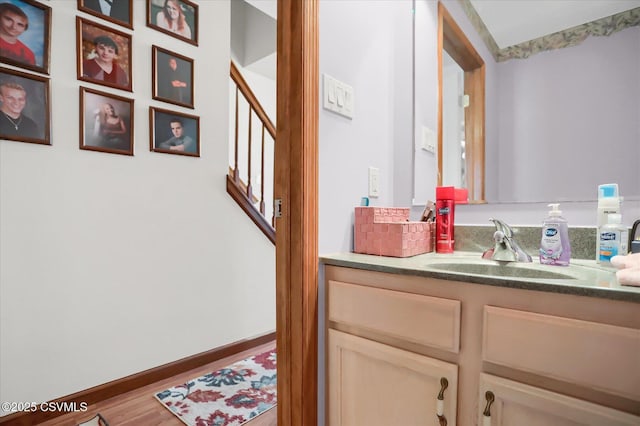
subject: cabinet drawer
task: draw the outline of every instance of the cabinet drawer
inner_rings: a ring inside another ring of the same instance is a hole
[[[328,284],[328,320],[372,331],[411,342],[449,351],[455,353],[459,353],[460,325],[460,301],[407,293],[340,282],[330,280]]]
[[[569,382],[640,401],[640,330],[592,322],[488,306],[484,307],[483,340],[483,359],[489,362]]]

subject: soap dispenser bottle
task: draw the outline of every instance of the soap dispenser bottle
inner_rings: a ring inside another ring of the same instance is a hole
[[[610,263],[613,256],[620,255],[626,255],[628,250],[627,246],[628,238],[628,229],[622,225],[621,214],[608,214],[608,223],[599,228],[598,234],[599,238],[599,262],[605,264]]]
[[[568,223],[566,219],[561,216],[561,212],[558,208],[560,204],[549,204],[550,210],[547,217],[543,222],[541,243],[540,246],[540,264],[565,266],[569,265],[571,254],[571,249],[568,231]]]
[[[598,233],[596,240],[596,261],[600,263],[600,242],[599,229],[608,224],[608,215],[613,214],[621,214],[621,204],[623,197],[619,195],[618,185],[614,183],[610,184],[603,184],[598,186],[597,222],[596,224]]]

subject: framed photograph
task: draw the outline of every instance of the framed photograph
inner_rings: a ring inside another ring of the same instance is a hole
[[[166,50],[154,45],[152,51],[153,87],[152,85],[153,99],[159,100],[191,108],[194,108],[194,98],[193,83],[194,79],[193,60],[173,52]]]
[[[131,77],[132,73],[132,45],[131,36],[108,27],[77,17],[77,61],[78,79],[81,80],[125,90],[132,91]]]
[[[89,89],[84,87],[80,87],[80,149],[128,155],[133,155],[133,128],[134,100]]]
[[[150,27],[192,44],[198,45],[198,5],[187,0],[147,0],[147,25]]]
[[[23,142],[51,145],[50,138],[50,111],[49,79],[4,68],[0,68],[0,139]]]
[[[132,20],[132,8],[133,0],[78,0],[78,9],[111,22],[133,29]]]
[[[149,111],[150,115],[150,151],[200,157],[199,117],[162,109],[150,107]]]
[[[51,8],[35,1],[27,0],[3,0],[0,4],[0,60],[4,63],[13,65],[45,74],[49,74],[50,29],[51,23]]]

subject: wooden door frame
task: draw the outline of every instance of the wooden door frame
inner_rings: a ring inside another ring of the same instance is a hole
[[[464,72],[464,86],[465,94],[469,95],[470,103],[465,110],[465,125],[467,184],[469,203],[485,203],[485,66],[484,61],[443,4],[438,2],[438,110],[437,114],[438,128],[438,146],[437,150],[438,172],[437,186],[442,186],[443,168],[443,49],[457,62]]]
[[[318,286],[318,132],[318,12],[319,0],[278,0],[277,21],[277,103],[274,198],[282,200],[282,215],[275,220],[276,236],[276,318],[278,417],[278,426],[312,426],[317,424],[317,393],[318,317],[317,308]]]

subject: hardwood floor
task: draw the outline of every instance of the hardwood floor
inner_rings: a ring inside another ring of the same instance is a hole
[[[108,422],[110,426],[184,426],[184,423],[175,416],[155,399],[154,394],[177,384],[184,383],[191,379],[216,370],[240,360],[275,347],[275,341],[254,348],[189,371],[185,373],[169,378],[89,406],[88,412],[80,413],[70,413],[45,422],[40,425],[55,426],[74,426],[95,416],[99,412]],[[248,426],[277,426],[277,406],[244,424]]]

